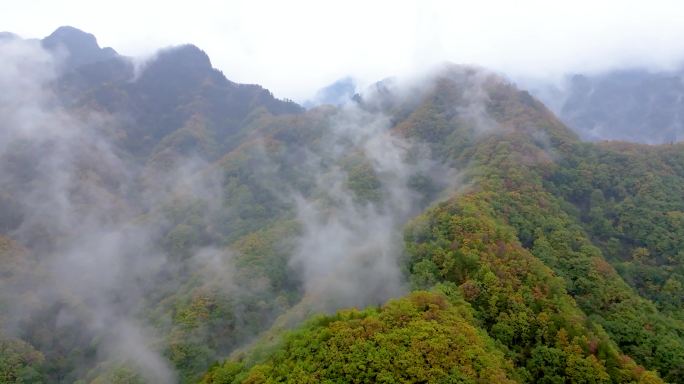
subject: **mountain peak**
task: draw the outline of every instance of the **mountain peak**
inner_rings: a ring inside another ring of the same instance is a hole
[[[186,44],[162,49],[157,54],[145,67],[137,83],[149,89],[157,89],[160,93],[177,95],[186,93],[195,88],[208,78],[225,79],[214,70],[207,54],[193,44]]]
[[[66,54],[64,65],[65,69],[73,69],[83,65],[116,57],[117,53],[111,48],[100,48],[94,35],[70,26],[61,26],[48,36],[41,41],[43,47],[50,51],[62,53],[62,49]]]
[[[192,44],[185,44],[183,45],[175,46],[160,51],[155,61],[156,64],[171,65],[180,69],[211,70],[212,66],[209,56],[204,51]]]
[[[0,40],[9,40],[18,39],[19,37],[15,34],[10,32],[4,31],[2,32],[0,32]]]
[[[357,85],[355,79],[349,76],[345,76],[317,91],[314,97],[305,104],[309,107],[325,104],[336,105],[342,105],[352,100],[357,91]]]
[[[83,44],[94,45],[98,47],[95,36],[92,34],[83,31],[77,28],[70,26],[60,26],[48,36],[44,39],[44,43],[48,45],[54,42],[75,42]]]

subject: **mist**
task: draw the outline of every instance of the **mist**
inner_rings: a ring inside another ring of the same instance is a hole
[[[587,263],[628,297],[657,304],[643,323],[667,330],[681,286],[671,276],[682,252],[656,256],[661,246],[678,246],[666,232],[677,226],[681,206],[662,200],[680,185],[676,142],[684,138],[684,6],[674,1],[636,2],[442,1],[314,2],[219,1],[99,4],[82,0],[22,2],[11,0],[0,5],[0,41],[0,351],[0,380],[57,383],[194,383],[215,372],[234,373],[233,361],[248,369],[309,319],[344,309],[373,309],[441,281],[466,288],[448,303],[503,359],[524,379],[547,373],[528,364],[554,347],[568,364],[575,361],[629,367],[635,378],[646,371],[629,360],[650,352],[617,332],[652,330],[622,321],[633,314],[590,306],[566,263],[549,259],[587,255]],[[516,294],[510,287],[535,288],[520,297],[537,299],[525,316],[549,313],[587,346],[567,348],[549,331],[519,350],[510,332],[514,315],[487,309],[470,295],[488,294],[490,271],[505,285],[494,297],[503,304]],[[460,233],[414,240],[409,222],[445,233],[458,224],[493,231],[459,241]],[[643,269],[655,279],[642,278],[638,265],[650,257],[670,264],[656,275],[656,262]],[[628,234],[633,229],[648,228],[639,213],[643,205],[658,232]],[[509,251],[521,257],[508,266],[493,257]],[[660,369],[651,356],[637,363],[649,369]],[[560,245],[545,257],[542,240]],[[518,284],[517,271],[530,267],[528,279]],[[450,215],[464,218],[461,224],[450,222]],[[583,143],[618,140],[630,143]]]
[[[312,169],[316,177],[315,184],[323,194],[314,200],[295,196],[298,220],[302,223],[303,232],[290,264],[302,272],[307,299],[315,306],[328,311],[350,306],[359,307],[381,303],[389,298],[401,295],[407,289],[400,268],[402,224],[420,208],[421,194],[410,188],[410,178],[422,172],[428,172],[430,167],[429,154],[423,158],[421,164],[410,164],[408,159],[411,143],[390,134],[390,120],[381,114],[371,114],[350,103],[343,107],[339,114],[332,118],[330,136],[325,138],[322,150],[326,159],[309,153],[307,169]],[[371,190],[377,197],[364,198],[361,192],[352,190],[349,171],[337,164],[356,150],[362,161],[367,162],[378,184]],[[315,167],[322,163],[333,163],[331,167]]]
[[[244,236],[244,186],[230,184],[223,162],[199,151],[155,150],[146,162],[127,152],[120,133],[134,117],[85,107],[67,107],[57,91],[64,57],[47,51],[36,40],[0,39],[0,83],[5,91],[0,101],[0,149],[3,210],[14,214],[2,219],[6,235],[17,242],[27,266],[13,273],[16,278],[3,280],[1,303],[6,310],[0,323],[4,336],[26,339],[40,350],[56,344],[78,356],[61,368],[66,379],[107,377],[120,369],[130,369],[147,383],[172,383],[181,379],[169,360],[175,332],[188,332],[190,342],[205,343],[213,331],[205,326],[190,328],[178,323],[178,309],[169,310],[168,296],[183,295],[173,300],[226,300],[233,303],[228,317],[240,331],[217,353],[225,353],[250,341],[298,301],[310,312],[331,312],[341,308],[377,305],[410,289],[400,262],[403,256],[402,228],[406,221],[456,186],[457,170],[436,160],[426,146],[393,133],[391,117],[372,105],[382,104],[372,90],[364,95],[367,108],[352,102],[326,113],[317,139],[303,146],[293,146],[284,160],[273,157],[269,148],[270,133],[256,131],[252,135],[254,161],[245,170],[251,186],[266,193],[284,217],[274,224],[292,220],[298,229],[291,235],[275,240],[273,250],[286,258],[287,284],[299,286],[285,300],[267,278],[249,280],[250,267],[243,264],[250,255],[220,239]],[[414,103],[427,91],[399,81],[394,87],[395,102]],[[295,180],[283,176],[283,166],[298,170]],[[41,336],[46,323],[52,337]],[[225,355],[208,354],[205,359],[217,359]],[[129,81],[136,82],[144,66]],[[260,224],[269,229],[268,219]]]
[[[0,83],[6,91],[0,99],[0,199],[2,240],[12,258],[7,279],[1,279],[0,340],[21,339],[43,355],[51,381],[112,381],[119,376],[151,383],[195,382],[213,363],[302,322],[308,315],[379,305],[414,290],[406,266],[403,232],[406,223],[429,207],[464,190],[467,159],[459,153],[477,140],[522,130],[541,148],[548,161],[559,160],[550,137],[538,127],[501,124],[491,110],[519,107],[530,99],[497,71],[443,63],[403,76],[385,77],[364,88],[356,79],[347,81],[344,97],[332,98],[334,105],[311,105],[306,110],[286,100],[278,100],[261,87],[234,83],[214,69],[205,51],[190,45],[167,48],[142,59],[116,56],[89,62],[80,69],[64,65],[70,50],[47,50],[39,40],[0,39]],[[82,32],[69,27],[60,33],[83,38]],[[508,104],[491,99],[493,91]],[[95,43],[92,52],[103,52]]]
[[[202,274],[226,291],[233,289],[229,252],[208,246],[196,250],[187,262],[174,259],[161,245],[170,225],[168,214],[159,208],[175,200],[200,201],[212,210],[221,204],[221,177],[200,157],[191,154],[161,169],[152,169],[125,154],[110,133],[125,121],[122,116],[85,109],[67,110],[53,88],[59,77],[59,58],[44,50],[38,41],[0,40],[0,54],[3,58],[0,79],[4,92],[0,104],[3,120],[0,124],[0,150],[3,209],[15,212],[5,225],[8,235],[26,249],[25,259],[29,264],[17,278],[3,285],[2,303],[8,310],[2,317],[1,327],[9,336],[26,337],[40,344],[40,339],[29,336],[38,319],[54,317],[54,337],[75,338],[85,345],[64,344],[63,348],[94,348],[90,357],[88,351],[66,376],[72,379],[97,375],[98,363],[131,365],[149,383],[170,383],[176,381],[176,376],[160,349],[162,337],[141,315],[152,292],[172,292],[179,289],[194,274]],[[56,339],[46,343],[61,343]]]

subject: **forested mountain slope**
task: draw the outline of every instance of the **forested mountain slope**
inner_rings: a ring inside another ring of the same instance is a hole
[[[634,148],[639,145],[596,145],[581,143],[539,103],[499,79],[490,77],[479,84],[486,93],[480,111],[463,114],[463,89],[474,85],[457,78],[461,71],[454,76],[436,77],[435,87],[407,117],[395,125],[394,131],[432,143],[432,153],[466,167],[466,188],[413,220],[406,229],[405,242],[409,275],[413,289],[434,289],[474,315],[471,324],[492,338],[511,367],[505,377],[518,382],[659,382],[654,373],[646,373],[637,363],[658,372],[668,382],[681,382],[684,351],[682,322],[673,307],[681,309],[681,304],[666,306],[642,293],[645,286],[632,277],[639,266],[626,267],[633,244],[646,245],[650,237],[623,232],[643,227],[621,224],[636,219],[596,206],[591,217],[585,200],[595,192],[593,188],[579,187],[576,183],[594,184],[601,175],[621,180],[608,187],[637,181],[629,178],[654,179],[650,184],[675,183],[671,194],[663,193],[662,185],[648,189],[624,188],[619,202],[647,195],[655,216],[675,216],[681,211],[681,145],[648,150],[651,156],[658,154],[659,160],[644,161],[641,152],[629,154],[621,147]],[[295,378],[304,382],[335,381],[363,382],[384,381],[464,380],[468,382],[491,381],[486,369],[496,369],[498,363],[482,364],[475,370],[441,369],[438,374],[421,365],[444,339],[440,334],[426,333],[423,323],[406,325],[403,330],[411,344],[398,340],[388,348],[382,333],[340,347],[337,330],[366,326],[365,314],[357,318],[343,313],[286,336],[270,353],[258,352],[257,357],[239,355],[209,373],[206,382],[257,382]],[[411,348],[414,365],[411,372],[391,373],[392,362],[378,363],[372,353],[368,364],[359,363],[368,343],[379,349],[379,361],[394,348]],[[675,302],[681,295],[673,267],[646,257],[660,276],[661,286],[652,288]],[[674,241],[679,225],[664,220],[660,232],[668,234],[661,241]],[[404,307],[407,318],[422,310],[431,313],[430,304],[420,308]],[[600,242],[607,236],[596,229],[609,222],[613,238]],[[458,352],[461,359],[479,353],[472,349]],[[601,156],[618,156],[622,162],[600,161]],[[610,168],[618,165],[625,167],[620,174]],[[382,309],[395,311],[395,302]],[[443,321],[433,321],[429,326],[438,327]],[[627,166],[631,161],[640,164],[639,168]],[[434,366],[440,366],[444,360],[434,359]],[[669,263],[681,266],[670,256]],[[617,197],[607,200],[617,205]],[[330,364],[341,364],[331,371]]]
[[[345,105],[304,109],[291,102],[278,100],[259,86],[234,84],[211,66],[207,55],[192,45],[163,50],[138,71],[129,59],[116,55],[76,65],[35,43],[9,38],[0,43],[11,76],[0,77],[14,97],[0,98],[1,165],[0,210],[0,382],[168,383],[301,382],[430,382],[651,383],[684,381],[683,244],[684,149],[681,145],[651,146],[622,143],[584,144],[538,101],[499,76],[479,68],[448,65],[413,81],[388,78]]]

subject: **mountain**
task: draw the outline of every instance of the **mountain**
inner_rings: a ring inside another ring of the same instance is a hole
[[[207,54],[191,44],[163,49],[139,69],[120,55],[85,63],[66,71],[39,71],[50,51],[30,43],[23,50],[3,49],[8,74],[0,78],[11,96],[0,101],[0,382],[59,383],[418,382],[660,383],[684,381],[684,221],[684,153],[682,144],[592,143],[583,141],[534,96],[486,69],[449,64],[413,83],[387,79],[374,84],[351,103],[303,108],[258,86],[233,83],[213,67]]]
[[[191,44],[163,49],[136,74],[132,64],[127,58],[117,57],[84,65],[63,76],[59,81],[59,91],[64,95],[60,98],[71,104],[70,108],[93,108],[116,114],[125,114],[129,122],[122,127],[124,135],[121,139],[121,145],[137,155],[147,155],[152,151],[161,151],[165,139],[187,132],[189,122],[196,121],[197,116],[202,116],[203,133],[195,131],[189,134],[195,138],[185,137],[192,140],[205,140],[204,135],[214,136],[221,145],[231,145],[230,140],[234,135],[239,134],[244,120],[252,111],[261,108],[272,114],[298,113],[304,110],[294,102],[278,100],[268,91],[257,85],[239,84],[230,81],[219,71],[213,68],[207,54]],[[211,157],[210,152],[201,155]]]
[[[537,94],[546,103],[555,106],[554,110],[567,125],[578,132],[584,138],[590,140],[617,140],[657,144],[681,141],[684,136],[684,121],[680,113],[684,110],[682,99],[684,88],[681,70],[668,72],[655,72],[639,69],[616,70],[594,75],[573,75],[568,77],[560,88],[554,86],[542,87]]]
[[[14,39],[18,38],[18,36],[10,32],[0,32],[0,40]]]
[[[59,55],[64,55],[63,67],[66,71],[88,64],[106,60],[116,57],[118,54],[111,47],[100,48],[94,35],[90,34],[69,26],[62,26],[55,30],[53,33],[41,40],[41,43],[44,48]]]
[[[681,278],[680,245],[676,236],[682,204],[682,145],[649,149],[642,145],[594,145],[581,142],[540,103],[496,77],[488,77],[475,70],[457,70],[437,78],[420,103],[393,129],[432,145],[433,153],[465,166],[467,189],[430,208],[407,224],[404,239],[410,281],[414,290],[428,289],[438,296],[412,296],[361,312],[343,312],[314,320],[292,333],[285,333],[275,344],[269,334],[250,351],[238,353],[204,377],[206,383],[261,382],[286,377],[305,382],[322,380],[376,382],[388,377],[413,382],[437,382],[449,380],[512,382],[661,382],[655,371],[670,382],[680,382],[684,345],[682,338],[681,291],[671,291]],[[465,319],[480,330],[466,347],[448,339],[455,331],[443,329]],[[473,108],[471,94],[483,95],[486,104]],[[460,318],[446,315],[452,305],[463,307]],[[476,363],[467,359],[474,356],[484,359]],[[649,179],[646,190],[637,185]],[[677,190],[674,195],[654,191]],[[638,363],[655,370],[647,372]],[[481,349],[490,343],[497,348]]]
[[[350,77],[344,77],[318,90],[312,99],[303,104],[307,107],[311,107],[328,104],[330,105],[341,106],[352,100],[357,93],[357,85],[354,79]]]

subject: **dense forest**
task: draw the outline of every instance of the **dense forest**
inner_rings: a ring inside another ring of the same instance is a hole
[[[446,64],[413,80],[386,78],[339,105],[312,105],[307,110],[256,85],[235,84],[213,67],[207,55],[192,44],[164,49],[140,68],[110,48],[99,48],[93,35],[65,26],[40,42],[0,35],[0,54],[7,58],[0,79],[9,96],[0,98],[0,346],[0,383],[374,383],[684,383],[684,144],[649,145],[623,142],[584,142],[529,93],[499,75],[482,68]]]

